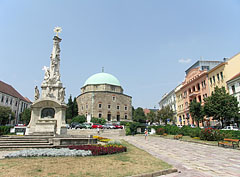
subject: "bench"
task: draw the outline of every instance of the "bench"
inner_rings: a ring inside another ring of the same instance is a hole
[[[174,138],[175,139],[177,140],[182,139],[183,135],[179,134],[181,135],[175,135]]]
[[[218,141],[218,146],[222,145],[224,148],[226,146],[234,148],[235,146],[238,147],[239,147],[239,139],[230,139],[224,138],[224,140],[222,141]]]

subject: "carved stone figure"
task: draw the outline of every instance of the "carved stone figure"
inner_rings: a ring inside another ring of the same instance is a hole
[[[48,82],[50,77],[50,72],[48,67],[44,66],[43,69],[45,71],[44,80],[46,82]]]
[[[35,88],[35,100],[38,100],[40,95],[39,92],[37,85]]]
[[[65,88],[61,88],[59,91],[59,100],[62,102],[64,102],[65,96]]]

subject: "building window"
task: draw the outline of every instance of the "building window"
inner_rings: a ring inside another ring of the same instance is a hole
[[[218,72],[217,77],[218,81],[220,81],[219,73]]]
[[[1,102],[4,102],[4,96],[2,96]]]
[[[198,82],[197,86],[198,92],[200,89],[200,84]]]
[[[88,109],[88,105],[86,105],[86,109]]]
[[[215,84],[215,76],[213,76],[213,81]]]
[[[16,99],[16,101],[15,106],[19,105],[18,104]]]
[[[235,93],[235,85],[232,85],[232,91],[234,95]]]
[[[101,112],[100,114],[99,112],[98,117],[101,118],[102,116]]]
[[[212,86],[212,78],[210,78],[210,82]]]
[[[199,95],[198,98],[199,102],[202,102],[201,95]]]
[[[128,117],[126,113],[124,117],[126,120]]]
[[[83,105],[82,107],[82,111],[84,109]]]
[[[102,107],[102,104],[100,103],[99,102],[98,106],[101,110]]]
[[[7,96],[6,101],[5,103],[8,104],[8,98]]]
[[[185,102],[185,106],[188,107],[188,102]]]
[[[112,108],[111,107],[111,105],[108,105],[108,109]]]
[[[195,92],[195,86],[193,86],[193,92]]]
[[[117,110],[120,110],[120,106],[118,104],[117,106]]]
[[[223,72],[220,72],[221,78],[223,81]]]
[[[114,97],[113,95],[112,100],[115,101],[116,99],[115,95]]]
[[[186,92],[185,90],[183,98],[186,98],[187,94],[187,90]]]
[[[129,109],[127,108],[129,107],[125,106],[125,110]]]
[[[11,97],[10,104],[11,106],[12,104],[12,99]]]

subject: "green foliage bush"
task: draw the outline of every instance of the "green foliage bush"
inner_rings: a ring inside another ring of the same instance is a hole
[[[163,128],[159,128],[156,130],[156,134],[158,135],[162,135],[167,131]]]
[[[222,140],[224,139],[224,135],[221,131],[220,133],[220,130],[216,130],[211,128],[204,128],[206,129],[202,129],[200,135],[200,139],[202,140],[213,141],[217,141]]]
[[[102,125],[106,123],[106,120],[103,118],[96,118],[92,117],[91,120],[92,123],[98,123]]]
[[[130,122],[126,124],[126,130],[125,128],[126,135],[133,135],[137,134],[137,129],[141,124],[138,122]]]
[[[176,135],[180,133],[180,128],[176,126],[167,125],[163,128],[167,131],[165,133],[173,135]]]
[[[181,134],[184,136],[190,136],[191,133],[193,128],[192,128],[188,126],[185,126],[185,125],[181,128],[180,133]]]
[[[5,135],[10,133],[10,129],[14,127],[12,126],[0,126],[0,135]]]
[[[190,137],[193,137],[191,138],[196,137],[200,137],[201,132],[201,128],[197,127],[198,128],[191,128],[190,135]]]
[[[220,132],[224,134],[224,138],[231,138],[236,139],[240,139],[240,131],[228,130],[220,130]]]
[[[71,120],[71,123],[75,122],[82,123],[86,122],[86,117],[83,115],[79,115],[75,117]]]

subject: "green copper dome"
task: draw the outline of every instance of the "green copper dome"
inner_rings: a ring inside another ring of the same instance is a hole
[[[84,84],[84,86],[89,85],[102,84],[106,84],[118,86],[121,86],[119,80],[117,78],[110,74],[106,73],[99,73],[95,74],[88,78]]]

